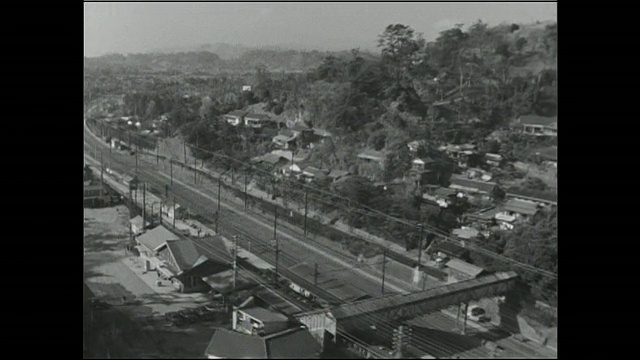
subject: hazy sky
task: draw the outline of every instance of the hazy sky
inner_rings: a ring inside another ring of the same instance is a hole
[[[85,3],[84,25],[85,33],[85,56],[94,56],[112,52],[131,53],[193,45],[224,43],[254,46],[277,46],[324,50],[347,50],[352,48],[375,49],[377,37],[388,24],[397,23],[408,25],[424,35],[427,40],[433,40],[440,31],[447,29],[458,23],[470,24],[478,19],[490,24],[507,23],[525,23],[557,19],[557,7],[555,2],[538,3],[526,2],[495,3],[489,2],[459,3],[450,2],[428,3],[387,2],[383,3],[343,2],[289,3],[285,2],[201,3],[180,2],[166,3],[142,2],[121,2],[117,3],[101,2]]]

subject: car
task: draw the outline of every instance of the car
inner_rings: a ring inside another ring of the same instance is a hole
[[[467,318],[473,321],[480,322],[486,322],[490,320],[490,318],[486,315],[486,311],[482,308],[476,305],[469,307],[467,313]]]

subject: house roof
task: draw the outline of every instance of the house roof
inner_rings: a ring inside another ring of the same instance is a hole
[[[452,232],[453,235],[458,237],[462,239],[471,239],[479,235],[479,231],[475,229],[465,228],[460,228],[458,229],[454,229]]]
[[[150,250],[155,251],[165,243],[165,242],[179,240],[180,238],[175,235],[163,226],[157,226],[157,227],[148,231],[144,234],[136,238],[139,242]]]
[[[332,169],[328,175],[328,177],[332,178],[336,178],[346,176],[352,174],[348,171],[340,170],[336,169]]]
[[[529,190],[516,188],[508,189],[507,196],[510,197],[519,197],[530,200],[535,201],[546,203],[557,204],[557,194],[555,193],[541,192],[537,192]]]
[[[294,137],[296,134],[290,129],[285,129],[287,128],[279,130],[279,134],[280,136],[284,136],[288,138]]]
[[[189,273],[188,274],[197,278],[201,278],[224,272],[231,269],[231,265],[217,260],[210,259],[203,255],[201,255],[196,262],[192,265],[191,269],[184,271]]]
[[[503,159],[502,155],[490,153],[486,153],[485,156],[487,158],[491,160],[500,161],[504,160]]]
[[[143,227],[143,220],[142,216],[139,215],[135,217],[131,219],[130,218],[130,223],[134,226],[138,227],[139,228]],[[147,223],[148,224],[149,224],[148,220]]]
[[[491,182],[485,182],[468,179],[457,177],[452,177],[450,180],[450,187],[457,188],[474,189],[480,192],[486,193],[490,194],[498,184]]]
[[[280,161],[284,159],[285,160],[287,159],[277,154],[271,153],[269,153],[264,155],[259,159],[263,162],[269,163],[273,165],[277,164]]]
[[[434,251],[439,251],[455,257],[460,257],[467,253],[466,249],[458,245],[448,242],[442,242],[434,245],[433,248]]]
[[[222,258],[222,261],[232,261],[233,259],[231,252],[232,249],[227,246],[221,235],[215,235],[211,236],[208,236],[202,239],[202,242],[208,244],[207,247],[213,251],[218,257]]]
[[[516,199],[509,199],[504,206],[504,210],[526,215],[531,215],[535,214],[538,210],[537,206],[534,202],[520,200]]]
[[[289,320],[285,315],[275,312],[269,310],[261,307],[252,307],[248,308],[239,309],[248,315],[265,323],[270,322],[288,322]]]
[[[312,175],[315,177],[326,177],[327,174],[325,170],[322,170],[315,167],[309,166],[304,169],[304,172]]]
[[[314,135],[321,137],[332,137],[332,134],[329,132],[323,129],[319,129],[315,128],[312,130],[314,131]]]
[[[281,135],[276,135],[273,139],[274,141],[278,140],[280,141],[287,142],[293,139],[291,136]]]
[[[492,207],[487,209],[483,209],[474,213],[468,214],[467,217],[471,219],[484,220],[490,220],[494,218],[496,214],[497,214],[501,211],[496,207]]]
[[[556,161],[557,161],[557,149],[556,145],[551,147],[545,148],[538,151],[537,155],[547,160]]]
[[[446,266],[450,268],[464,273],[473,277],[476,277],[482,273],[484,269],[469,263],[463,261],[458,259],[452,259],[446,263]]]
[[[531,125],[546,126],[550,126],[557,123],[557,116],[551,117],[545,117],[534,115],[524,115],[519,118],[519,123],[523,125]]]
[[[308,126],[301,122],[296,122],[290,129],[293,131],[299,132],[303,130],[308,130],[310,129]]]
[[[205,356],[214,356],[220,358],[281,359],[308,359],[319,358],[319,354],[321,350],[320,346],[307,329],[300,327],[285,330],[271,335],[265,336],[248,335],[230,330],[224,329],[216,329],[205,352]]]
[[[175,260],[178,267],[178,272],[182,272],[191,269],[196,262],[200,258],[200,254],[191,240],[185,240],[179,240],[171,241],[167,243],[167,249],[172,255]]]
[[[427,164],[435,162],[435,160],[434,160],[429,157],[426,157],[422,158],[417,158],[413,160],[413,163],[423,164]]]
[[[235,110],[230,112],[225,116],[239,116],[241,117],[245,115],[246,113],[245,111],[239,110]]]
[[[457,191],[452,189],[446,188],[441,188],[443,187],[439,188],[434,191],[434,195],[444,197],[452,196],[457,194]]]
[[[293,158],[293,152],[286,150],[275,150],[270,153],[279,156],[289,161],[291,161]]]
[[[371,160],[378,161],[384,161],[385,157],[384,153],[379,151],[368,149],[367,149],[357,155],[358,158]]]
[[[262,120],[268,120],[271,118],[267,115],[263,114],[252,113],[250,113],[245,115],[245,119]]]

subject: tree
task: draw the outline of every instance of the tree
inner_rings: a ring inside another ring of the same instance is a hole
[[[411,71],[414,66],[414,62],[419,60],[416,55],[418,51],[424,44],[424,40],[420,38],[416,39],[414,31],[411,27],[400,24],[393,24],[387,26],[383,34],[379,35],[378,46],[382,48],[382,60],[386,65],[390,75],[398,86],[403,80],[407,80],[406,75]]]

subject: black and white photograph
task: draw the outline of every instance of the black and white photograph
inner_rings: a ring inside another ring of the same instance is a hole
[[[84,153],[83,358],[88,359],[481,359],[490,358],[557,359],[558,258],[557,208],[557,2],[142,2],[84,2]]]

